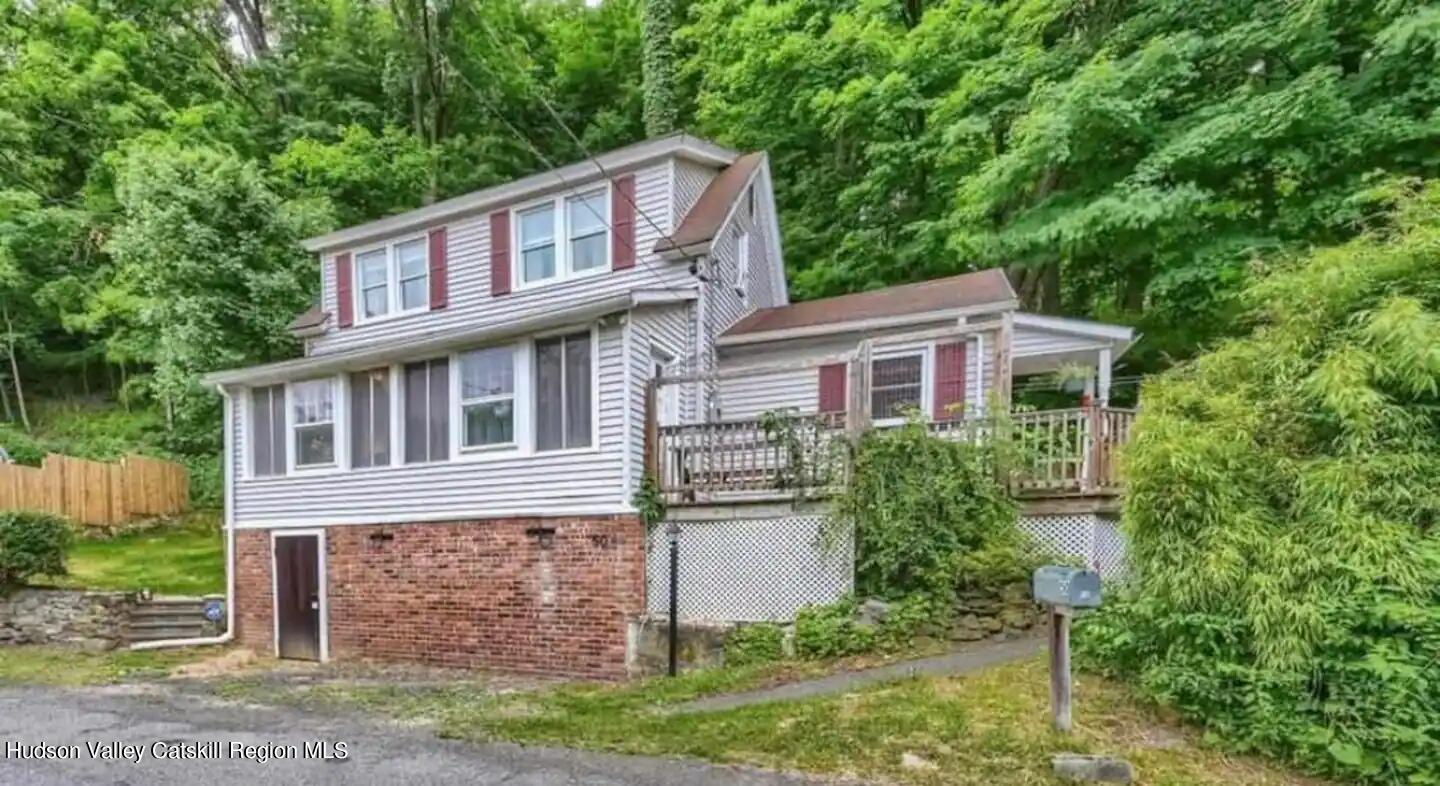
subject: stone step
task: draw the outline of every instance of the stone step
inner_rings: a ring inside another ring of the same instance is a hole
[[[131,610],[132,617],[140,618],[155,617],[184,616],[191,616],[204,617],[204,607],[200,605],[192,606],[171,605],[163,606],[138,605]]]
[[[207,635],[202,627],[198,626],[181,626],[159,627],[139,629],[130,629],[127,633],[126,639],[131,642],[154,641],[173,639],[199,638]]]

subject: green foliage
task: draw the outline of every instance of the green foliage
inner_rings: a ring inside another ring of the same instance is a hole
[[[826,605],[805,606],[796,612],[794,643],[797,656],[810,659],[830,658],[861,654],[872,651],[876,645],[876,635],[874,629],[860,625],[855,619],[857,604],[853,598]]]
[[[195,508],[218,508],[222,505],[223,483],[219,453],[182,453],[169,449],[171,439],[161,415],[149,406],[128,410],[118,406],[37,402],[32,415],[34,430],[29,434],[13,424],[0,423],[0,446],[6,449],[17,463],[39,467],[46,454],[56,453],[99,461],[115,461],[128,454],[136,453],[174,461],[185,465],[190,474],[190,502]]]
[[[642,476],[641,481],[632,501],[647,529],[650,530],[665,519],[667,510],[664,499],[658,484],[653,475],[647,472]]]
[[[70,527],[63,519],[47,514],[19,511],[0,511],[0,590],[11,588],[24,583],[29,578],[42,575],[63,575],[65,571],[65,555],[72,538]]]
[[[1434,653],[1440,648],[1439,499],[1440,450],[1440,188],[1400,184],[1376,191],[1373,200],[1399,199],[1391,217],[1355,241],[1317,251],[1277,270],[1247,291],[1255,331],[1151,382],[1124,462],[1129,485],[1124,515],[1136,576],[1133,595],[1083,622],[1077,638],[1082,656],[1095,667],[1128,677],[1155,698],[1208,725],[1229,745],[1294,759],[1319,772],[1366,783],[1431,783],[1440,780],[1440,682]]]
[[[997,481],[997,460],[1006,447],[994,444],[979,445],[932,436],[921,422],[911,422],[899,428],[867,432],[856,451],[850,481],[835,501],[831,522],[839,532],[854,528],[856,549],[856,589],[862,595],[895,598],[921,592],[944,598],[949,594],[967,555],[977,552],[1019,547],[1015,505],[1004,486]]]
[[[1349,236],[1369,211],[1360,193],[1385,174],[1436,175],[1440,159],[1430,154],[1440,137],[1434,116],[1440,72],[1414,63],[1433,63],[1440,37],[1433,5],[1405,0],[1382,3],[1069,1],[887,3],[697,0],[680,38],[696,52],[684,69],[695,88],[698,130],[743,147],[767,149],[774,161],[785,246],[797,295],[804,297],[835,294],[992,265],[1008,266],[1028,307],[1134,322],[1147,336],[1139,350],[1158,365],[1164,352],[1188,356],[1231,325],[1254,258]]]
[[[724,661],[726,666],[747,666],[777,661],[784,658],[783,641],[784,634],[780,627],[771,623],[755,623],[737,627],[727,635],[724,646]]]

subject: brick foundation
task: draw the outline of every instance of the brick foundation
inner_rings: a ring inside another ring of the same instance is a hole
[[[331,659],[366,658],[593,678],[625,677],[627,622],[645,611],[645,526],[634,516],[574,518],[512,518],[458,522],[325,527],[329,647]],[[236,620],[238,641],[262,653],[274,653],[270,530],[237,531]]]

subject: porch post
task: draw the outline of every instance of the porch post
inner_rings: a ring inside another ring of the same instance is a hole
[[[1098,379],[1095,402],[1100,407],[1108,407],[1110,399],[1112,351],[1108,346],[1099,350],[1097,364],[1097,373]]]

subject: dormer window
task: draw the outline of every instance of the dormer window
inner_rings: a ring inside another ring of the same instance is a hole
[[[357,313],[362,321],[425,309],[429,300],[429,274],[428,245],[424,237],[405,240],[355,254]]]
[[[517,280],[521,288],[606,270],[610,268],[610,225],[607,188],[601,188],[580,194],[549,198],[516,211],[516,264]]]

